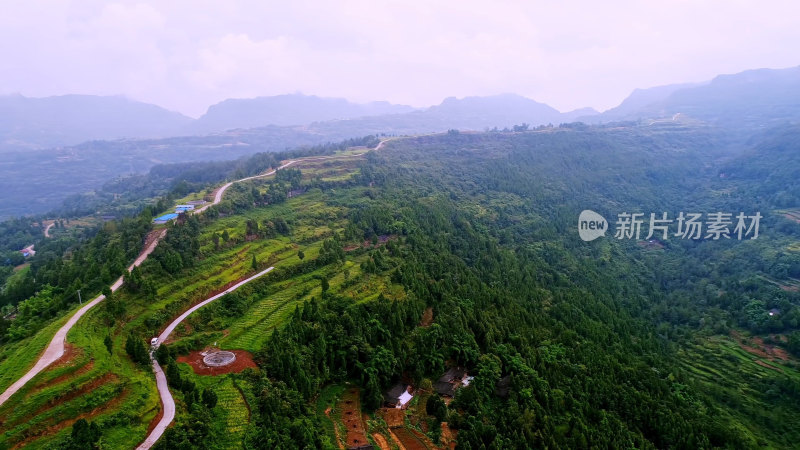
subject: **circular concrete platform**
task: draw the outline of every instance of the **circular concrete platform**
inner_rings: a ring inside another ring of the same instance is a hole
[[[228,365],[234,362],[236,358],[235,354],[231,352],[227,351],[218,351],[206,355],[203,359],[204,364],[211,367],[219,367]]]

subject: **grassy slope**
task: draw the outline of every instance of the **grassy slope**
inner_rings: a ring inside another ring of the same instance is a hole
[[[697,405],[702,405],[704,399],[725,407],[721,411],[739,424],[742,434],[748,438],[751,446],[765,446],[784,448],[792,447],[797,444],[780,438],[785,434],[782,430],[796,429],[800,424],[800,419],[785,405],[780,401],[780,390],[775,387],[777,380],[782,379],[800,380],[800,371],[796,362],[783,363],[756,356],[742,349],[735,341],[727,337],[715,336],[697,342],[682,349],[679,354],[684,373],[705,397],[697,400]]]
[[[123,343],[131,330],[140,329],[150,316],[169,317],[187,305],[206,297],[213,291],[252,272],[251,261],[253,254],[263,266],[286,267],[301,263],[296,252],[302,249],[307,260],[317,257],[323,239],[344,229],[346,209],[341,204],[358,204],[364,197],[361,188],[344,188],[324,193],[314,189],[283,204],[254,209],[240,215],[221,218],[204,227],[199,238],[204,257],[194,267],[176,276],[158,280],[158,295],[154,303],[123,290],[115,294],[127,305],[125,319],[111,323],[102,305],[89,312],[70,333],[67,341],[77,349],[69,363],[47,369],[0,410],[3,420],[0,448],[22,442],[33,448],[41,447],[66,435],[76,418],[85,417],[101,424],[104,445],[113,448],[131,448],[143,439],[148,425],[158,412],[159,401],[153,377],[147,368],[136,367],[125,354]],[[255,351],[263,344],[271,330],[280,325],[295,306],[320,293],[320,275],[329,277],[331,291],[350,296],[357,301],[369,300],[384,292],[386,296],[402,297],[402,288],[392,287],[386,277],[363,274],[358,265],[368,257],[356,251],[344,264],[319,268],[313,272],[275,283],[271,290],[276,294],[257,300],[242,318],[217,323],[230,331],[219,343],[226,348],[240,348]],[[220,407],[215,409],[215,427],[235,432],[219,448],[238,447],[248,421],[242,419],[246,406],[232,376],[219,378],[190,375],[202,386],[212,386],[220,397]],[[0,383],[9,384],[31,364],[67,317],[65,316],[27,340],[3,348]],[[292,227],[293,235],[240,243],[215,249],[211,239],[212,234],[227,230],[233,241],[242,236],[247,219],[263,220],[283,217]],[[344,181],[356,173],[351,160],[309,162],[308,167],[301,166],[305,178],[318,177],[325,181]],[[113,352],[109,354],[102,342],[108,334],[113,338]],[[208,340],[218,338],[222,334],[210,333]],[[254,181],[251,185],[260,186],[264,182]]]

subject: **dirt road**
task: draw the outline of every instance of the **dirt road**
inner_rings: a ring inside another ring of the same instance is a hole
[[[49,238],[51,237],[49,233],[51,228],[55,225],[55,222],[51,222],[53,223],[48,224],[44,230],[44,234],[45,238]]]

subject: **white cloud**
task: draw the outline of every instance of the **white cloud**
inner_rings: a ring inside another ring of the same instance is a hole
[[[362,1],[324,2],[203,1],[119,2],[53,0],[45,3],[5,2],[0,5],[0,40],[12,44],[0,47],[0,92],[21,92],[32,97],[67,93],[123,94],[197,116],[210,104],[229,97],[247,97],[294,92],[346,97],[358,101],[385,99],[419,106],[437,103],[444,97],[516,92],[565,110],[583,106],[612,107],[636,87],[709,79],[715,75],[759,67],[785,67],[799,64],[794,44],[800,41],[800,28],[795,24],[800,8],[795,1],[760,3],[754,1],[578,2]]]

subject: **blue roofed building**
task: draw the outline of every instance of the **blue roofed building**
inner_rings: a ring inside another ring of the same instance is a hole
[[[156,224],[164,224],[178,217],[178,213],[170,213],[157,217],[152,221]]]

